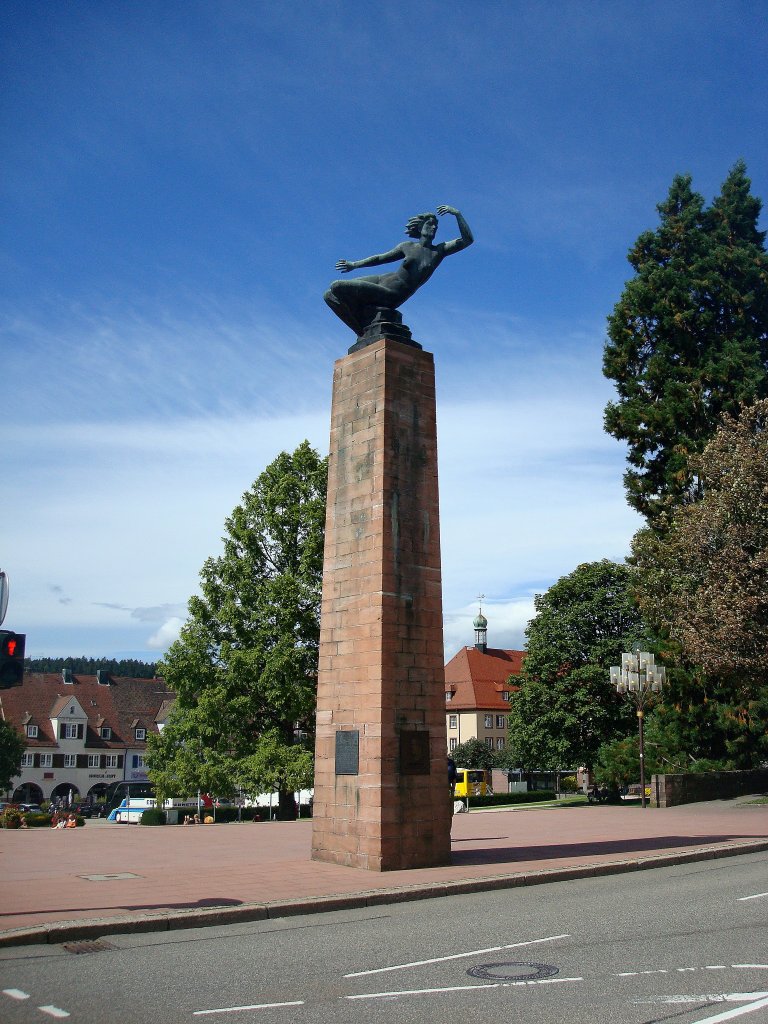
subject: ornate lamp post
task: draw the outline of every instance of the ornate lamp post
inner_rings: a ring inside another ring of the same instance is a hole
[[[654,664],[654,654],[637,649],[630,653],[623,653],[621,666],[610,666],[610,680],[620,694],[629,694],[636,706],[639,730],[639,743],[641,802],[642,807],[646,808],[644,749],[644,720],[645,710],[655,695],[661,691],[666,679],[666,668]]]

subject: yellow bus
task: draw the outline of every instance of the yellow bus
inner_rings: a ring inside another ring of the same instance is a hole
[[[491,792],[491,772],[487,770],[475,769],[457,768],[457,775],[454,793],[456,798],[465,798],[473,796],[483,796]]]

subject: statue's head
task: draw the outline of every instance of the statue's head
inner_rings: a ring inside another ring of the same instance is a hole
[[[426,222],[432,222],[437,229],[438,219],[435,213],[428,212],[411,217],[407,223],[405,233],[410,237],[418,239],[421,235],[423,227]]]

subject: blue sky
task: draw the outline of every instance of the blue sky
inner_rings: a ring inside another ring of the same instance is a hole
[[[0,318],[4,374],[0,562],[12,581],[6,627],[28,633],[28,654],[158,658],[176,634],[205,557],[219,553],[224,520],[268,462],[306,437],[323,453],[327,451],[332,366],[354,339],[321,301],[339,258],[359,259],[397,244],[408,216],[444,203],[459,207],[474,230],[477,244],[449,261],[402,310],[415,338],[436,355],[445,623],[447,653],[472,640],[471,619],[482,591],[491,645],[521,647],[534,596],[585,560],[624,557],[639,521],[623,500],[624,450],[602,431],[602,411],[613,390],[600,373],[606,319],[631,272],[625,254],[640,232],[657,224],[656,209],[676,173],[688,172],[709,201],[738,157],[746,161],[755,194],[768,199],[767,42],[763,4],[730,2],[312,2],[4,2],[0,7],[0,131],[1,135]],[[437,240],[456,236],[452,218],[444,218]]]

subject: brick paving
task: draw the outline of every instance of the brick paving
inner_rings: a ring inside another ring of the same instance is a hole
[[[672,861],[734,854],[738,851],[768,849],[768,805],[755,805],[744,798],[659,809],[619,806],[501,810],[455,815],[452,826],[452,864],[446,867],[374,872],[310,860],[311,821],[269,822],[151,828],[92,820],[78,830],[0,830],[0,945],[71,939],[123,931],[159,930],[257,918],[345,906],[357,906],[509,886],[657,866]]]

